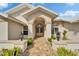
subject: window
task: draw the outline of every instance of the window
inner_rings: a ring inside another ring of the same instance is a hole
[[[58,26],[54,25],[52,25],[52,34],[57,33],[59,31]]]
[[[52,34],[54,34],[54,27],[52,25]]]
[[[28,26],[24,26],[24,30],[23,33],[24,35],[28,35]]]
[[[55,28],[55,33],[59,32],[58,31],[58,28]]]
[[[28,35],[28,31],[24,31],[23,35],[24,33],[24,35]]]

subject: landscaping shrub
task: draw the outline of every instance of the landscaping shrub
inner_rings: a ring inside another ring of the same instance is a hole
[[[52,39],[50,38],[47,39],[49,40],[47,41],[52,42]]]
[[[51,39],[55,40],[56,38],[55,34],[52,34],[51,37]]]
[[[1,56],[13,56],[13,51],[11,50],[6,49],[2,49],[2,53]]]
[[[66,36],[67,32],[67,31],[64,30],[63,35],[63,40],[67,40]]]
[[[20,55],[22,51],[21,48],[17,47],[15,47],[14,46],[13,51],[14,56],[16,56]]]
[[[2,52],[1,56],[16,56],[20,55],[22,51],[21,48],[17,47],[13,47],[15,48],[8,50],[10,49],[3,49]]]
[[[51,46],[52,44],[52,39],[50,38],[48,38],[48,40],[50,43]]]
[[[27,45],[32,45],[33,41],[33,39],[32,38],[28,38],[27,41]]]
[[[78,55],[70,50],[68,50],[63,47],[59,47],[58,49],[57,47],[57,56],[75,56]]]
[[[52,41],[56,39],[56,38],[55,34],[52,34],[50,39],[49,37],[48,40],[52,45]]]

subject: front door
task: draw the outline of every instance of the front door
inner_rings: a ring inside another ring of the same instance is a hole
[[[44,26],[42,24],[38,24],[36,27],[36,37],[40,37],[44,36]]]

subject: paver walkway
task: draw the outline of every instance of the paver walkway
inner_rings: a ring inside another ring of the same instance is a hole
[[[49,40],[47,40],[43,37],[39,37],[41,38],[36,38],[33,42],[33,47],[27,50],[26,55],[28,53],[29,56],[47,56],[51,55],[53,50],[52,49],[50,43],[47,41]]]

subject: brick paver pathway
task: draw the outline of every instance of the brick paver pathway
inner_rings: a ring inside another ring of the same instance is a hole
[[[33,42],[33,47],[27,50],[26,55],[28,53],[29,56],[47,56],[51,55],[53,50],[52,49],[50,43],[47,41],[49,40],[47,40],[43,37],[39,37],[41,38],[36,38]]]

